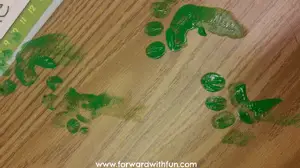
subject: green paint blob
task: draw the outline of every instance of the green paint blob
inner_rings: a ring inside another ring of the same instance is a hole
[[[47,109],[51,110],[55,110],[54,106],[53,108],[53,103],[57,98],[57,96],[51,93],[52,94],[44,95],[42,101],[42,102],[47,108]]]
[[[80,127],[80,122],[75,119],[70,119],[67,123],[66,128],[67,126],[68,131],[72,134],[74,134],[78,132]]]
[[[212,119],[212,126],[217,129],[224,129],[234,124],[236,119],[235,120],[235,116],[231,113],[226,111],[222,111],[224,112],[221,112],[215,115],[214,116]]]
[[[17,84],[11,80],[9,79],[5,80],[0,86],[0,96],[6,96],[12,93],[16,90],[17,86]]]
[[[272,99],[267,99],[256,101],[252,101],[245,104],[245,107],[249,109],[250,111],[254,112],[254,117],[258,120],[262,117],[266,115],[273,107],[279,104],[279,103],[283,101],[279,98],[276,98]]]
[[[160,58],[165,54],[166,50],[165,45],[161,42],[157,41],[152,43],[146,48],[146,52],[147,56],[153,59],[158,59]]]
[[[246,91],[246,85],[243,83],[234,83],[236,84],[231,84],[229,87],[229,94],[231,101],[232,105],[237,106],[241,104],[244,104],[249,102],[249,101]]]
[[[222,142],[222,143],[227,144],[233,144],[239,146],[246,146],[249,142],[251,139],[255,138],[254,134],[250,132],[242,132],[236,129],[234,129],[232,130],[223,137]]]
[[[147,35],[152,36],[156,36],[161,34],[164,28],[163,24],[161,22],[155,21],[151,21],[153,22],[149,22],[145,27],[144,31]]]
[[[241,121],[247,124],[253,124],[255,121],[254,117],[250,115],[251,114],[247,111],[241,108],[241,109],[238,110],[238,114]]]
[[[82,115],[81,114],[77,114],[76,117],[80,122],[86,123],[90,123],[90,120]]]
[[[152,15],[157,18],[164,18],[168,16],[171,10],[171,6],[170,8],[169,3],[163,2],[154,2],[153,4],[152,2],[151,11]]]
[[[80,131],[82,134],[87,134],[89,130],[88,127],[82,127],[81,126]]]
[[[212,72],[206,74],[202,77],[201,81],[202,85],[203,85],[204,89],[210,92],[217,92],[221,90],[225,87],[225,79],[220,75],[216,73]]]
[[[64,81],[58,76],[52,76],[48,78],[46,82],[47,86],[53,91],[55,91],[57,89],[57,85],[62,83]]]
[[[205,102],[207,108],[214,111],[220,111],[225,109],[226,108],[226,104],[227,102],[225,98],[218,96],[211,96],[213,97],[208,97]]]
[[[207,36],[207,34],[204,28],[203,27],[199,27],[198,30],[198,34],[202,36]]]
[[[192,4],[188,4],[181,7],[176,13],[173,18],[169,27],[166,32],[166,38],[168,46],[171,51],[178,51],[187,45],[187,40],[186,36],[189,30],[198,29],[198,33],[205,36],[206,34],[204,30],[205,29],[215,34],[222,36],[227,36],[231,38],[241,38],[245,36],[245,31],[242,25],[240,25],[237,21],[233,19],[232,15],[230,12],[220,8],[214,8],[201,6],[197,6]]]

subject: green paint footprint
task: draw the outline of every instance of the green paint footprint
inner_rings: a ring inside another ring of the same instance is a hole
[[[267,115],[272,108],[279,104],[282,100],[279,98],[267,99],[255,101],[249,101],[246,90],[246,85],[243,83],[235,83],[230,85],[228,89],[229,93],[230,101],[233,106],[237,108],[237,115],[242,122],[248,124],[253,124],[260,121],[263,117]],[[224,129],[229,127],[233,125],[236,120],[236,116],[232,113],[225,110],[227,105],[227,101],[225,98],[218,96],[213,96],[207,98],[205,102],[206,107],[209,109],[219,113],[215,114],[212,120],[212,126],[217,129]],[[222,90],[225,86],[226,82],[224,78],[220,75],[216,73],[211,72],[204,75],[201,79],[201,83],[204,89],[209,92],[217,92]]]
[[[230,12],[220,8],[214,8],[202,6],[197,6],[192,4],[188,4],[183,6],[177,11],[172,20],[169,27],[166,31],[166,42],[169,49],[174,52],[179,51],[187,45],[187,33],[191,30],[198,29],[198,34],[202,36],[206,36],[206,30],[214,34],[221,36],[226,36],[230,38],[241,38],[246,35],[246,31],[240,23],[235,20]],[[167,17],[170,12],[171,8],[170,6],[176,1],[173,0],[165,0],[161,2],[156,2],[152,4],[152,15],[157,18],[163,18]],[[161,58],[166,52],[165,45],[161,42],[156,41],[150,44],[146,49],[146,55],[151,58],[156,59]],[[146,25],[145,29],[145,33],[150,36],[156,36],[162,33],[163,29],[163,25],[159,22],[155,21],[156,22],[150,22]]]

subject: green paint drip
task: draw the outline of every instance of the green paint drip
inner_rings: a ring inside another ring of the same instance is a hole
[[[246,91],[246,84],[242,83],[234,83],[236,84],[231,84],[229,87],[229,94],[231,101],[232,105],[237,106],[241,104],[244,104],[249,102],[249,101]]]
[[[78,120],[84,123],[90,123],[90,120],[82,115],[81,114],[77,114],[76,117]]]
[[[166,34],[166,39],[168,46],[171,51],[179,51],[187,45],[187,40],[186,36],[188,31],[195,29],[198,29],[199,35],[206,35],[204,28],[212,33],[222,36],[227,36],[231,38],[241,38],[245,36],[245,31],[243,27],[237,21],[233,19],[232,15],[230,12],[220,8],[213,8],[209,7],[199,6],[189,4],[183,6],[178,10],[174,16],[169,28],[167,29]]]
[[[168,16],[171,10],[171,8],[169,4],[170,3],[164,2],[154,2],[153,4],[152,2],[151,11],[152,15],[157,18],[164,18]]]
[[[82,127],[81,126],[80,131],[82,134],[87,134],[89,130],[88,127]]]
[[[256,101],[252,101],[244,105],[247,107],[247,108],[253,112],[254,112],[254,117],[258,120],[262,117],[266,115],[273,107],[279,104],[279,103],[283,101],[279,98],[276,98],[272,99],[267,99]]]
[[[47,86],[53,91],[55,91],[57,89],[57,85],[62,83],[64,81],[58,76],[52,76],[48,78],[46,82]]]
[[[70,119],[67,123],[66,128],[67,126],[68,131],[72,134],[74,134],[78,132],[80,127],[80,122],[79,122],[75,119]]]
[[[17,84],[11,80],[9,79],[5,80],[0,86],[0,96],[6,96],[12,93],[16,90],[17,86]]]
[[[165,45],[161,42],[157,41],[152,43],[146,48],[146,52],[147,56],[153,59],[158,59],[160,58],[165,54],[166,50]]]
[[[42,102],[47,108],[47,109],[51,110],[55,110],[54,106],[53,108],[53,103],[57,98],[57,96],[51,93],[52,94],[44,95],[42,101]]]
[[[218,96],[211,96],[213,97],[208,97],[205,102],[207,108],[214,111],[220,111],[225,109],[226,108],[226,104],[227,102],[225,98]]]
[[[161,34],[164,28],[163,24],[161,22],[155,21],[154,21],[147,23],[147,25],[145,27],[144,31],[147,35],[152,36],[156,36]]]
[[[217,114],[212,118],[212,126],[217,129],[224,129],[234,124],[236,120],[234,115],[232,113],[225,111],[222,112]]]
[[[216,92],[222,90],[225,86],[225,79],[220,75],[216,73],[211,72],[206,74],[202,77],[201,81],[202,85],[203,85],[204,89],[210,92]]]
[[[223,137],[222,142],[222,143],[227,144],[233,144],[239,146],[246,146],[249,142],[251,139],[255,138],[254,134],[250,132],[242,132],[236,129],[234,129],[232,130]]]

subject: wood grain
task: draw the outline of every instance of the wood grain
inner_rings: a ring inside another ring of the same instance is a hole
[[[228,0],[180,1],[173,7],[170,15],[161,21],[167,27],[177,9],[184,4],[191,3],[225,8],[233,12],[237,19],[245,25],[250,33],[243,39],[235,40],[210,34],[206,37],[199,37],[194,30],[188,34],[188,46],[179,53],[168,52],[161,60],[152,60],[146,57],[145,48],[152,41],[164,41],[164,35],[152,38],[146,36],[143,32],[144,25],[149,21],[158,20],[151,17],[149,9],[153,1],[144,0],[65,0],[38,35],[57,32],[69,35],[85,54],[81,62],[53,70],[39,70],[39,80],[29,88],[20,85],[14,94],[0,98],[0,168],[94,168],[97,161],[104,162],[122,161],[126,162],[143,161],[152,161],[197,162],[200,168],[300,168],[299,128],[278,126],[268,123],[261,123],[253,125],[235,124],[234,128],[254,132],[256,138],[244,147],[222,144],[221,139],[231,129],[217,130],[211,127],[211,118],[215,114],[204,107],[204,99],[211,95],[228,96],[226,89],[213,95],[201,88],[200,77],[208,72],[218,72],[226,78],[228,84],[239,81],[246,82],[250,99],[258,99],[276,97],[284,98],[283,102],[273,110],[274,115],[291,115],[299,112],[300,65],[300,44],[300,3],[296,0]],[[119,118],[108,116],[103,116],[93,121],[88,135],[71,135],[64,129],[55,128],[51,123],[54,113],[47,110],[41,103],[42,95],[49,93],[45,81],[49,75],[60,75],[64,80],[63,85],[54,93],[61,97],[55,104],[61,104],[63,94],[72,86],[83,93],[98,93],[106,91],[114,95],[123,97],[128,101],[125,111],[142,104],[143,122],[125,121]]]

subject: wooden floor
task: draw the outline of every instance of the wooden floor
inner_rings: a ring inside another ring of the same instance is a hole
[[[95,162],[120,162],[151,161],[196,162],[200,168],[300,168],[300,128],[278,126],[271,123],[263,123],[249,125],[239,122],[229,129],[219,130],[211,127],[211,118],[215,113],[207,109],[204,104],[205,98],[212,95],[228,96],[226,89],[218,93],[208,93],[201,86],[200,79],[206,72],[217,72],[225,77],[227,84],[241,81],[247,84],[248,94],[251,100],[256,99],[279,97],[285,100],[273,110],[274,115],[291,115],[299,112],[300,104],[300,45],[300,4],[298,0],[184,0],[177,3],[168,17],[160,20],[167,27],[177,9],[187,3],[220,7],[230,10],[249,32],[244,39],[235,40],[210,34],[206,37],[197,36],[195,31],[188,33],[188,46],[180,52],[175,53],[168,51],[166,55],[158,60],[149,59],[145,54],[145,48],[153,41],[165,41],[165,36],[149,37],[144,34],[143,29],[146,23],[157,19],[151,17],[149,7],[154,0],[66,0],[38,35],[49,33],[66,33],[86,55],[79,63],[53,70],[40,70],[39,80],[29,88],[20,85],[15,93],[5,97],[0,97],[0,168],[96,168]],[[55,104],[60,104],[62,97],[69,87],[73,87],[83,93],[98,93],[106,91],[111,94],[122,97],[127,101],[128,109],[141,106],[140,114],[143,120],[139,122],[108,116],[102,116],[91,123],[89,135],[72,135],[65,130],[54,127],[51,121],[55,113],[48,110],[41,103],[42,95],[49,93],[45,81],[49,75],[60,75],[64,80],[63,85],[55,92],[60,98]],[[234,128],[244,131],[252,131],[256,138],[243,147],[221,143],[222,137]]]

